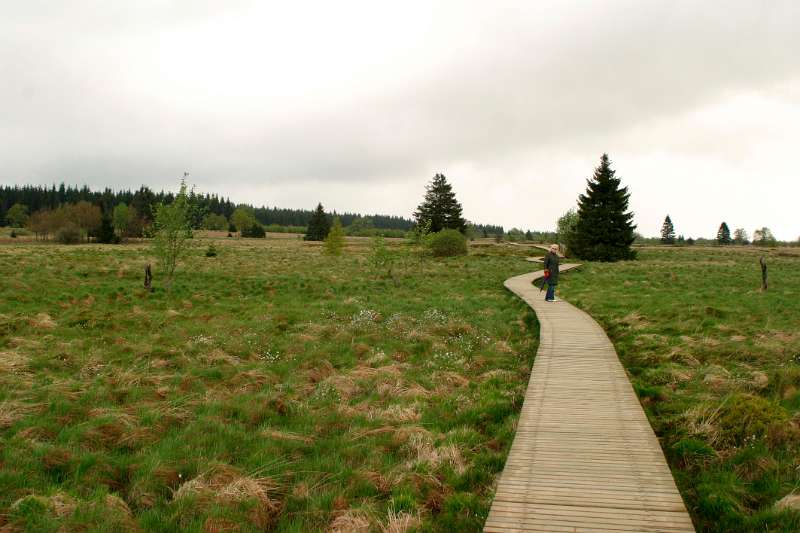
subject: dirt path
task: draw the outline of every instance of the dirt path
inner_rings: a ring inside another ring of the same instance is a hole
[[[514,440],[484,530],[488,532],[536,531],[541,532],[661,531],[668,532],[694,532],[693,526],[656,438],[613,347],[602,328],[587,314],[566,302],[545,303],[543,294],[531,282],[543,275],[540,271],[507,279],[504,285],[534,308],[540,323],[540,342]],[[575,264],[563,264],[561,272],[579,266]]]

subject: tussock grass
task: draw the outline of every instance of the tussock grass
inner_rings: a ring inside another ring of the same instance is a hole
[[[790,496],[800,488],[800,325],[800,253],[797,249],[758,249],[750,247],[643,248],[638,261],[612,264],[588,264],[568,276],[560,287],[565,298],[588,311],[602,324],[613,341],[661,443],[679,487],[699,531],[800,531],[800,508]],[[770,270],[770,291],[761,292],[758,258],[765,254]]]
[[[490,506],[495,476],[501,471],[513,434],[536,345],[536,323],[527,307],[504,290],[502,280],[531,268],[516,251],[493,245],[465,258],[419,261],[398,241],[386,241],[398,258],[391,274],[374,270],[368,261],[369,241],[351,243],[341,258],[324,257],[321,248],[292,238],[256,240],[198,237],[171,290],[148,293],[141,286],[143,265],[153,261],[145,244],[60,246],[18,241],[0,246],[0,479],[0,527],[14,530],[275,531],[479,531]],[[219,255],[210,259],[204,253],[212,239]]]

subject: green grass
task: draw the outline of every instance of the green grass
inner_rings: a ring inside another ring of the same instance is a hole
[[[702,248],[643,248],[638,261],[610,264],[590,263],[564,277],[560,287],[564,297],[590,313],[605,328],[614,343],[659,439],[698,531],[800,531],[800,513],[774,510],[775,502],[791,492],[800,492],[800,255],[798,248],[759,250],[748,247]],[[760,293],[759,255],[767,257],[771,289]]]
[[[319,246],[294,239],[243,240],[216,238],[217,258],[203,257],[210,240],[197,238],[170,292],[142,290],[143,265],[153,260],[144,244],[63,246],[21,242],[0,246],[0,505],[0,529],[36,531],[78,530],[221,531],[228,529],[294,531],[413,525],[424,531],[479,531],[489,508],[495,476],[501,471],[514,431],[536,345],[537,325],[530,309],[503,289],[502,280],[531,269],[511,247],[477,246],[467,258],[420,261],[395,243],[390,247],[400,256],[390,276],[369,266],[368,240],[351,240],[343,258],[326,258]]]

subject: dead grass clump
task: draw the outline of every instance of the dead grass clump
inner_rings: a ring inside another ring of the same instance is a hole
[[[328,529],[329,533],[367,533],[372,530],[373,522],[364,510],[350,509],[336,516],[330,524]]]
[[[379,428],[366,429],[355,431],[353,433],[350,440],[356,440],[367,437],[395,432],[395,426],[386,425],[388,426],[377,427]]]
[[[14,374],[24,372],[27,368],[29,358],[15,351],[11,351],[7,352],[0,352],[0,374],[6,373],[10,373]]]
[[[38,329],[52,329],[56,327],[57,323],[53,320],[49,314],[45,313],[38,313],[34,318],[29,319],[29,323],[33,328]]]
[[[500,353],[513,354],[514,352],[513,348],[505,341],[500,340],[496,342],[494,346],[495,350]]]
[[[183,484],[174,492],[173,499],[178,500],[189,497],[194,499],[199,506],[208,507],[214,504],[223,504],[253,502],[257,503],[256,512],[251,518],[258,527],[266,527],[278,512],[280,508],[278,500],[273,497],[277,490],[277,485],[268,478],[256,478],[244,475],[232,467],[225,465],[219,465]]]
[[[440,371],[433,374],[433,381],[443,384],[451,388],[457,388],[469,386],[470,380],[462,375],[452,371]]]
[[[409,366],[401,363],[393,363],[395,364],[386,365],[376,368],[364,366],[359,366],[349,372],[350,376],[356,379],[369,379],[377,376],[381,374],[397,377],[401,377],[403,372]]]
[[[399,483],[399,479],[392,477],[388,477],[376,471],[363,471],[358,474],[361,477],[371,484],[379,492],[383,494],[387,494],[391,493],[394,487]]]
[[[265,429],[260,432],[263,436],[277,440],[300,442],[307,444],[313,443],[313,438],[296,433],[272,429]]]
[[[87,414],[90,419],[106,419],[105,421],[91,428],[84,433],[83,440],[97,446],[102,446],[107,448],[123,446],[132,447],[154,439],[155,435],[150,429],[139,427],[137,418],[132,415],[104,408],[96,408],[90,410]]]
[[[620,322],[634,329],[642,329],[647,327],[651,324],[638,312],[635,311],[630,313],[621,319]]]
[[[61,492],[59,492],[51,496],[28,495],[13,502],[10,508],[15,511],[26,502],[33,500],[41,504],[45,508],[49,510],[57,517],[62,518],[72,515],[77,507],[77,502],[73,497]]]
[[[406,446],[412,456],[411,462],[407,465],[410,468],[417,464],[426,463],[434,469],[442,465],[448,465],[456,472],[460,474],[466,470],[465,462],[458,447],[452,444],[436,447],[431,437],[422,433],[417,433],[411,435]]]
[[[407,425],[397,428],[394,432],[393,441],[398,444],[406,444],[413,435],[421,435],[425,439],[432,441],[433,437],[430,431],[420,426],[414,425]]]
[[[494,369],[484,373],[479,376],[480,381],[487,381],[496,378],[502,381],[515,381],[517,378],[517,374],[513,371],[502,369]]]
[[[351,376],[339,374],[335,374],[325,379],[322,383],[329,385],[337,390],[341,399],[347,401],[355,395],[361,393],[361,388]]]
[[[303,365],[306,369],[313,364],[313,368],[309,368],[306,373],[307,380],[311,383],[318,383],[322,381],[326,378],[335,373],[335,369],[331,363],[328,360],[324,359],[313,363],[309,362]]]
[[[363,343],[357,343],[352,346],[353,353],[358,357],[362,358],[368,354],[369,354],[371,350],[370,346]]]
[[[719,390],[724,388],[729,385],[730,372],[724,368],[718,365],[711,365],[706,369],[706,373],[702,381],[711,388],[715,390]]]
[[[387,408],[381,409],[370,409],[367,414],[367,420],[384,420],[392,422],[415,422],[421,420],[421,415],[416,406],[392,405]]]
[[[785,496],[776,502],[775,505],[776,510],[791,510],[800,511],[800,494],[790,493]]]
[[[407,398],[428,398],[432,393],[417,383],[406,384],[402,379],[395,377],[388,377],[385,379],[378,381],[375,388],[380,395],[385,398],[394,398],[398,397]]]
[[[234,520],[222,517],[208,517],[203,524],[203,533],[216,533],[237,532],[241,531],[241,525]]]
[[[768,386],[769,382],[769,378],[766,373],[759,371],[752,371],[751,376],[750,385],[754,388],[758,390],[764,389]]]
[[[37,404],[25,404],[14,401],[9,400],[0,402],[0,429],[8,428],[16,422],[24,417],[28,414],[40,408],[41,406]]]
[[[237,366],[242,363],[239,358],[229,354],[221,349],[217,348],[201,357],[201,360],[207,364],[212,365],[221,364],[225,364],[233,366]]]
[[[260,390],[265,386],[275,382],[275,377],[256,369],[246,371],[240,372],[230,378],[225,382],[240,391],[245,392],[254,392]]]
[[[404,533],[410,530],[410,529],[419,527],[422,523],[418,513],[413,514],[403,511],[396,513],[394,509],[389,509],[386,523],[381,526],[381,531],[384,533]]]

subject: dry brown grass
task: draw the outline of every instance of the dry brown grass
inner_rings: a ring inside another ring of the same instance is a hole
[[[241,364],[241,360],[237,357],[229,354],[222,349],[216,348],[205,355],[201,356],[201,360],[210,365],[225,364],[233,366],[237,366]]]
[[[279,499],[273,496],[277,491],[278,485],[269,478],[257,478],[244,475],[236,469],[227,465],[218,465],[183,484],[174,492],[173,499],[178,500],[189,497],[193,498],[197,505],[205,507],[215,504],[226,504],[246,502],[255,502],[257,506],[251,516],[251,522],[258,527],[267,528],[280,509]]]
[[[15,374],[18,373],[23,372],[27,369],[29,358],[26,356],[16,351],[7,351],[5,352],[0,352],[0,374],[7,373]]]
[[[33,328],[38,329],[52,329],[58,326],[57,324],[48,313],[40,313],[35,316],[29,319],[29,323]]]
[[[363,510],[351,509],[335,517],[328,528],[328,533],[367,533],[372,530],[374,522],[368,513]]]
[[[433,381],[442,384],[442,388],[459,388],[469,386],[470,380],[462,375],[452,371],[438,371],[433,374]]]
[[[392,405],[386,408],[373,408],[369,409],[366,415],[368,420],[379,420],[402,423],[403,422],[415,422],[420,420],[422,415],[416,405]]]
[[[26,404],[16,401],[9,400],[0,402],[0,428],[6,428],[10,426],[27,415],[42,408],[41,404]]]
[[[380,526],[383,533],[404,533],[412,529],[420,526],[422,522],[418,513],[413,514],[403,511],[396,513],[393,508],[388,511],[386,523]]]
[[[50,510],[56,516],[60,518],[66,517],[72,514],[77,507],[77,502],[73,497],[61,492],[48,496],[29,495],[19,499],[10,506],[12,510],[17,509],[23,503],[32,499],[42,504],[45,508]]]
[[[466,470],[466,465],[460,450],[454,444],[450,444],[438,447],[433,443],[433,439],[428,435],[421,433],[417,433],[410,435],[406,446],[412,458],[407,466],[411,468],[417,464],[422,464],[427,463],[432,468],[436,468],[442,465],[449,465],[455,471],[460,474]]]
[[[277,440],[300,442],[307,444],[313,443],[313,438],[301,434],[273,429],[264,429],[259,433],[263,436]]]
[[[479,376],[480,381],[485,381],[496,378],[505,381],[512,381],[518,379],[516,373],[512,371],[503,369],[496,369],[485,372]]]

